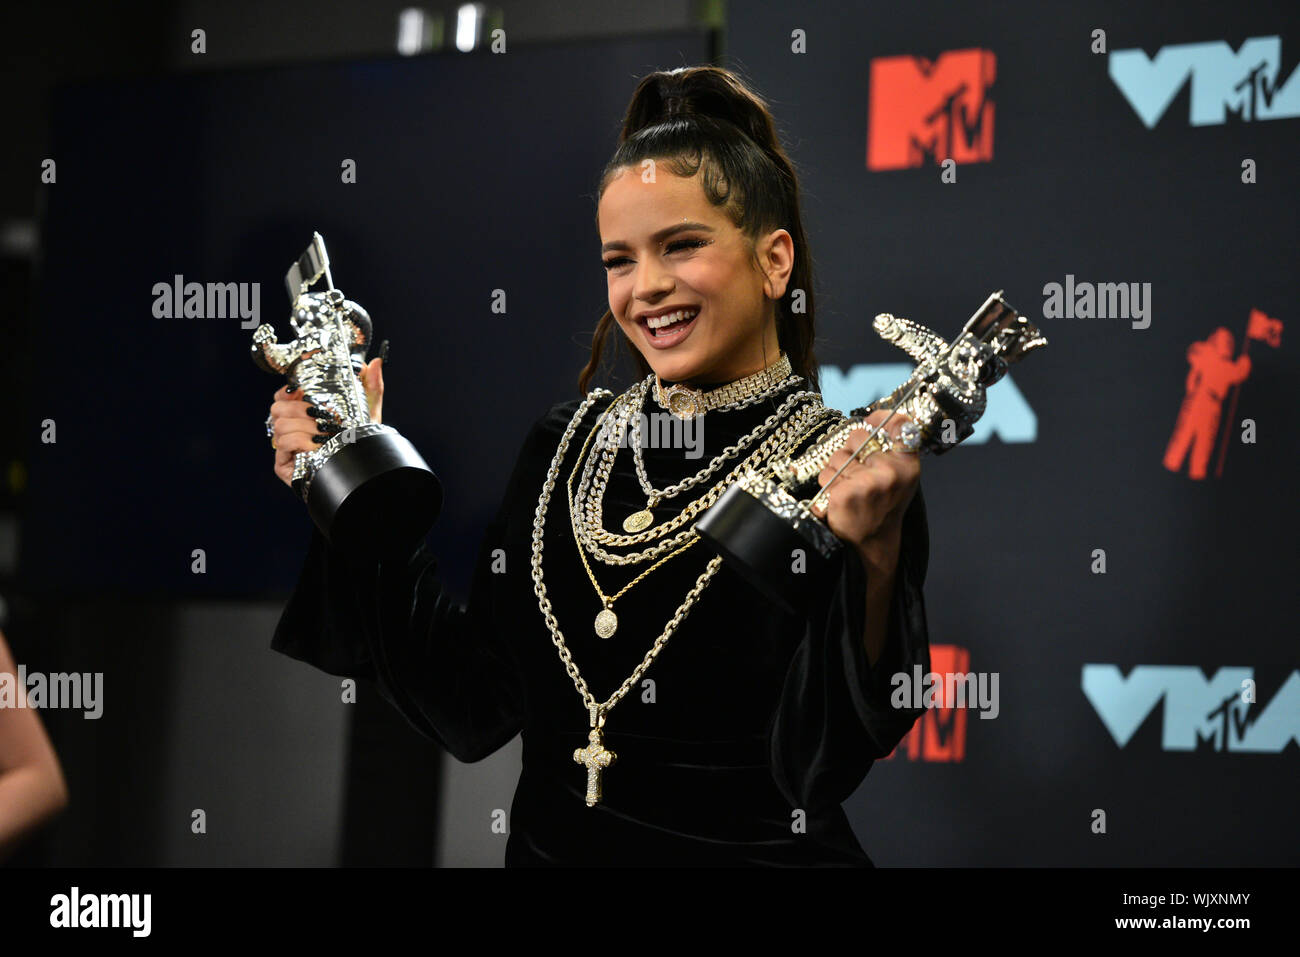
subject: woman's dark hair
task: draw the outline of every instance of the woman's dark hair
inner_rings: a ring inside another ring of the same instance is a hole
[[[801,218],[798,183],[794,167],[779,141],[773,119],[765,102],[729,70],[711,65],[656,72],[644,77],[633,94],[624,119],[618,147],[601,175],[596,198],[598,203],[612,179],[622,169],[652,159],[675,175],[689,178],[701,172],[701,185],[710,203],[721,208],[754,247],[758,235],[783,227],[793,239],[794,263],[785,293],[777,304],[776,322],[779,347],[789,356],[794,373],[805,377],[805,388],[819,389],[814,347],[814,303],[811,256]],[[606,309],[593,335],[590,359],[578,378],[579,393],[585,395],[600,365],[610,333],[618,328],[612,312]],[[625,336],[621,336],[642,378],[653,370]],[[797,293],[799,311],[791,307]]]

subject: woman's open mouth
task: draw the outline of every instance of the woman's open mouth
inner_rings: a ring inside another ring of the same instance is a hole
[[[699,309],[685,309],[663,316],[640,320],[639,324],[647,341],[655,348],[664,349],[678,344],[689,334],[699,313]]]

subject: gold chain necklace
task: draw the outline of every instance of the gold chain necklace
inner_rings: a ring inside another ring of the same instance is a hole
[[[590,552],[606,564],[634,564],[657,557],[681,544],[693,534],[692,528],[681,531],[672,538],[639,552],[615,556],[600,547],[601,543],[617,546],[637,544],[662,537],[691,521],[701,512],[712,506],[743,469],[756,466],[796,444],[822,417],[839,415],[838,411],[821,405],[819,393],[795,393],[770,419],[778,418],[793,404],[806,398],[814,399],[812,404],[800,410],[770,436],[748,457],[742,460],[704,495],[685,506],[679,514],[648,530],[630,535],[616,535],[603,528],[603,499],[613,462],[612,457],[602,459],[597,468],[595,456],[589,456],[583,478],[572,506],[577,534]],[[615,408],[612,403],[601,418],[608,417]]]
[[[653,509],[663,500],[674,497],[708,478],[731,457],[738,454],[775,425],[792,405],[818,394],[810,392],[795,393],[775,412],[736,443],[726,448],[695,474],[660,491],[651,484],[644,465],[641,442],[643,410],[649,382],[648,378],[641,388],[626,400],[630,416],[634,421],[631,440],[633,461],[638,480],[648,500],[645,508],[626,517],[622,523],[624,531],[633,534],[643,531],[653,523]],[[733,406],[739,408],[764,399],[802,381],[802,376],[788,376],[772,386]],[[621,442],[601,456],[609,459],[611,468]]]
[[[693,532],[690,540],[661,558],[634,578],[613,596],[605,596],[587,561],[574,516],[574,506],[573,483],[580,465],[601,425],[599,418],[576,460],[567,484],[570,519],[573,526],[575,543],[583,566],[602,603],[602,608],[595,618],[594,629],[598,637],[606,640],[617,631],[618,621],[612,607],[614,602],[653,570],[690,547],[699,539]]]

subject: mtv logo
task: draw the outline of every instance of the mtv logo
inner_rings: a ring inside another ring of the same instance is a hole
[[[910,760],[920,760],[928,762],[959,762],[964,761],[967,724],[967,707],[955,707],[956,701],[944,699],[942,706],[927,709],[890,754],[883,760],[888,760],[902,750]],[[931,645],[931,671],[941,675],[969,673],[970,654],[968,649],[953,645]]]
[[[1112,51],[1108,59],[1108,73],[1148,129],[1154,127],[1190,78],[1189,123],[1194,126],[1223,124],[1229,112],[1247,121],[1300,117],[1300,69],[1294,69],[1284,86],[1278,87],[1281,64],[1281,38],[1273,36],[1248,38],[1235,54],[1226,42],[1218,41],[1165,46],[1149,59],[1141,48]]]
[[[837,366],[825,365],[818,367],[824,404],[844,412],[867,404],[890,393],[911,375],[914,367],[907,363],[854,364],[846,375]],[[995,434],[1003,443],[1031,443],[1036,440],[1037,428],[1036,415],[1012,380],[1011,374],[1007,374],[987,392],[987,406],[984,414],[976,423],[972,435],[962,444],[982,444]]]
[[[996,76],[996,58],[992,51],[977,48],[943,52],[936,61],[908,55],[872,59],[869,77],[869,109],[866,166],[872,170],[902,169],[940,163],[948,158],[962,164],[993,159],[993,102],[988,96]]]

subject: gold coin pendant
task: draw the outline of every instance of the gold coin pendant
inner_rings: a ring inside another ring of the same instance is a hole
[[[594,625],[597,636],[603,639],[611,637],[615,632],[618,625],[618,621],[616,616],[612,610],[605,608],[598,613],[595,619]]]
[[[653,520],[653,513],[648,509],[644,509],[630,515],[624,520],[623,525],[624,530],[629,533],[636,533],[650,526]]]

